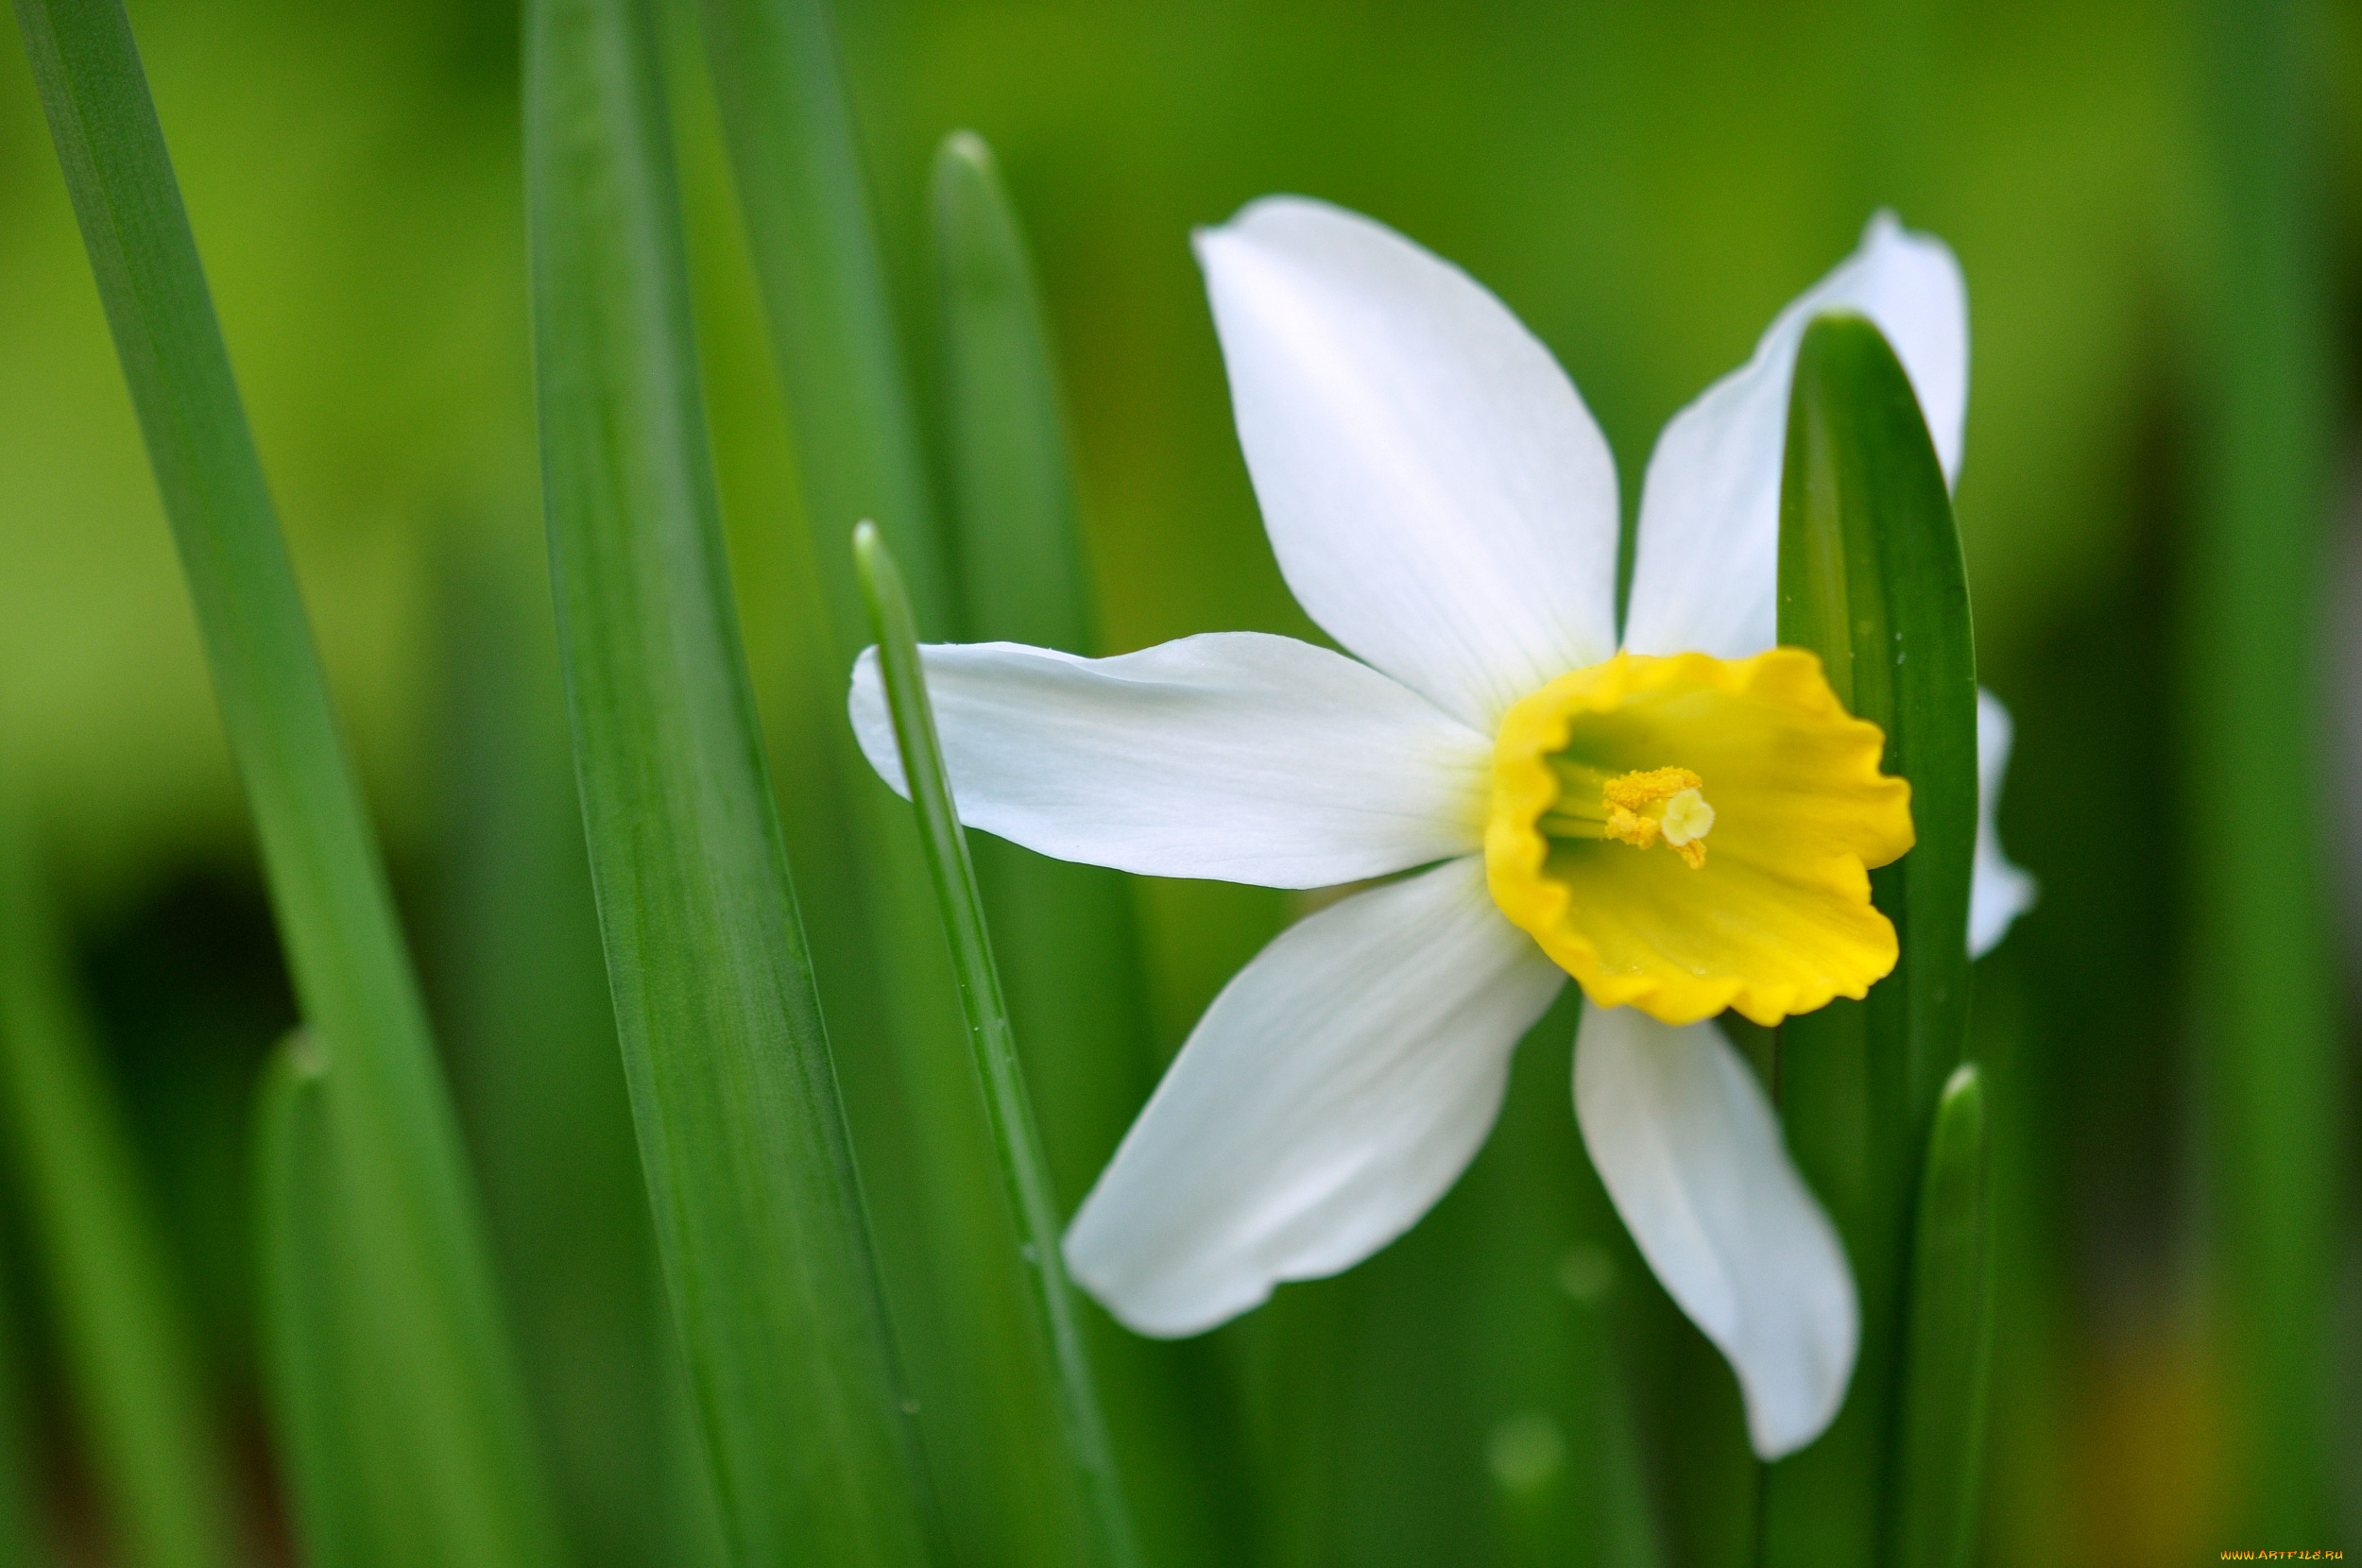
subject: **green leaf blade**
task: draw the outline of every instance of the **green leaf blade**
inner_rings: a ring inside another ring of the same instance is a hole
[[[807,505],[841,641],[859,647],[864,621],[862,597],[843,548],[846,531],[861,519],[874,520],[903,564],[922,635],[945,635],[956,611],[917,425],[894,322],[828,6],[824,0],[702,0],[704,32],[774,348],[795,430]]]
[[[844,540],[857,520],[873,519],[902,566],[922,639],[958,635],[960,612],[896,331],[826,0],[703,0],[699,9],[717,101],[796,447],[810,549],[833,639],[833,662],[808,695],[829,723],[798,742],[830,752],[843,783],[839,819],[815,835],[843,859],[839,906],[861,911],[864,930],[827,978],[831,1015],[848,1040],[847,1077],[864,1164],[877,1177],[878,1237],[930,1459],[950,1527],[984,1558],[1046,1562],[1070,1535],[1071,1500],[1054,1406],[1044,1405],[1028,1351],[1026,1287],[1009,1262],[1017,1235],[959,1042],[965,1033],[943,949],[933,894],[908,809],[874,776],[838,715],[853,659],[868,640],[866,607]]]
[[[21,0],[18,10],[52,133],[189,586],[229,737],[253,812],[267,883],[302,1014],[336,1070],[326,1092],[355,1231],[371,1274],[368,1324],[389,1405],[374,1440],[408,1464],[411,1505],[396,1523],[422,1560],[538,1568],[562,1560],[503,1330],[480,1219],[372,832],[360,801],[131,34],[118,0]]]
[[[2188,993],[2199,1038],[2211,1358],[2223,1398],[2215,1534],[2226,1541],[2331,1540],[2340,1516],[2333,1435],[2350,1416],[2322,1372],[2347,1330],[2336,1317],[2336,1262],[2350,1223],[2354,1078],[2336,941],[2336,861],[2315,834],[2227,832],[2218,805],[2226,781],[2266,767],[2286,780],[2298,820],[2324,820],[2339,775],[2324,672],[2335,668],[2329,605],[2351,395],[2338,358],[2341,287],[2328,263],[2342,218],[2325,131],[2352,98],[2327,47],[2338,12],[2307,0],[2210,1],[2194,11],[2196,137],[2189,377],[2192,500],[2178,559],[2182,780],[2180,859],[2190,870]]]
[[[934,163],[931,206],[937,283],[943,306],[947,441],[965,625],[974,638],[1082,651],[1093,643],[1092,616],[1058,382],[1026,245],[990,147],[974,132],[957,131],[939,145]]]
[[[1910,1306],[1892,1560],[1912,1568],[1966,1568],[1971,1560],[1981,1466],[1992,1322],[1988,1128],[1983,1080],[1975,1064],[1962,1064],[1948,1081],[1940,1098],[1920,1190],[1910,1285]]]
[[[1069,1455],[1084,1497],[1090,1539],[1076,1555],[1104,1568],[1136,1568],[1142,1560],[1087,1355],[1075,1295],[1064,1266],[1059,1208],[1029,1098],[965,833],[958,820],[925,683],[910,604],[894,559],[873,525],[864,522],[854,534],[854,551],[876,626],[881,672],[967,1021],[973,1058],[1012,1210],[1018,1218],[1039,1337],[1049,1346]]]
[[[517,1328],[521,1362],[557,1496],[583,1568],[696,1568],[722,1559],[676,1528],[673,1474],[710,1491],[693,1422],[672,1418],[683,1375],[660,1277],[593,901],[541,528],[497,526],[459,534],[440,560],[442,714],[436,746],[444,824],[436,871],[441,907],[436,960],[458,1098]]]
[[[1093,616],[1055,368],[1022,234],[987,145],[965,130],[946,138],[936,156],[931,209],[943,314],[947,455],[959,558],[962,620],[969,637],[1087,653],[1094,650]],[[1135,912],[1121,874],[1047,858],[989,839],[975,847],[1012,1004],[1040,1096],[1044,1131],[1066,1206],[1078,1203],[1151,1086],[1151,1049]]]
[[[924,1484],[899,1393],[833,1071],[756,728],[707,449],[653,19],[636,0],[539,0],[528,13],[527,160],[546,506],[580,788],[617,1021],[661,1256],[727,1538],[738,1563],[916,1564],[930,1560]]]
[[[1877,901],[1895,922],[1904,946],[1897,971],[1875,994],[1908,1001],[1908,1100],[1923,1122],[1960,1051],[1968,1000],[1967,912],[1977,814],[1976,673],[1964,561],[1944,480],[1907,373],[1874,324],[1857,315],[1816,320],[1798,351],[1781,546],[1780,638],[1822,654],[1834,688],[1852,712],[1879,724],[1888,737],[1883,770],[1909,780],[1916,844],[1884,875]]]
[[[1859,1003],[1840,1001],[1781,1027],[1778,1052],[1782,1116],[1791,1150],[1843,1236],[1860,1298],[1863,1338],[1847,1400],[1831,1430],[1809,1448],[1765,1472],[1763,1553],[1766,1563],[1867,1568],[1879,1560],[1889,1525],[1914,1193],[1939,1090],[1963,1049],[1969,996],[1966,924],[1977,805],[1975,668],[1964,566],[1947,487],[1907,372],[1874,325],[1857,315],[1817,318],[1800,344],[1790,398],[1779,558],[1779,640],[1816,652],[1848,710],[1881,726],[1887,741],[1883,768],[1910,781],[1915,845],[1901,861],[1872,873],[1873,896],[1898,929],[1898,966]]]
[[[973,132],[954,131],[937,148],[929,208],[942,331],[943,453],[964,636],[1088,653],[1097,652],[1092,597],[1052,336],[1018,213],[988,145]],[[1133,887],[1121,872],[1046,857],[988,835],[969,843],[1062,1213],[1078,1206],[1154,1086],[1156,1062]],[[1219,1476],[1240,1445],[1236,1424],[1191,1392],[1208,1380],[1211,1345],[1145,1340],[1092,1309],[1086,1323],[1136,1516],[1164,1561],[1210,1559],[1226,1521]]]
[[[144,1189],[128,1124],[104,1074],[98,1050],[69,974],[66,953],[22,822],[0,808],[0,1130],[25,1206],[62,1344],[76,1418],[106,1500],[109,1532],[127,1561],[147,1568],[227,1568],[233,1559],[231,1482],[207,1415],[190,1326],[180,1309],[151,1201]]]
[[[359,1568],[388,1559],[370,1516],[388,1502],[385,1468],[369,1445],[351,1442],[356,1423],[341,1415],[366,1395],[366,1380],[354,1379],[353,1341],[339,1331],[344,1320],[331,1203],[334,1179],[321,1089],[327,1065],[300,1032],[282,1043],[267,1064],[257,1090],[253,1142],[255,1241],[266,1385],[298,1537],[310,1568]]]

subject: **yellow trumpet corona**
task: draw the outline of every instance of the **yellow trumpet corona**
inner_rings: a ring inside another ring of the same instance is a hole
[[[1485,848],[1488,885],[1498,907],[1602,1006],[1631,1005],[1675,1025],[1733,1009],[1766,1026],[1843,997],[1859,998],[1897,960],[1894,928],[1871,903],[1867,871],[1899,858],[1913,843],[1907,782],[1879,772],[1883,732],[1844,711],[1813,654],[1782,647],[1744,660],[1623,654],[1554,680],[1512,707],[1497,734]]]

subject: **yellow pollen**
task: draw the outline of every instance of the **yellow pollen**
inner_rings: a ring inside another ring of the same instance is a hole
[[[1661,837],[1692,870],[1702,869],[1706,859],[1703,840],[1714,825],[1715,810],[1703,798],[1703,779],[1695,773],[1676,766],[1633,773],[1607,780],[1601,789],[1606,813],[1603,836],[1645,850]]]
[[[1602,788],[1603,797],[1610,806],[1636,811],[1667,799],[1682,790],[1702,790],[1703,781],[1698,775],[1683,768],[1666,767],[1644,772],[1632,772],[1608,780]]]

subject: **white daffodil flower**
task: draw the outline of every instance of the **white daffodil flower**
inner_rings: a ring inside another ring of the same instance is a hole
[[[1395,877],[1310,915],[1275,938],[1216,998],[1084,1204],[1065,1241],[1072,1272],[1127,1325],[1159,1337],[1202,1332],[1264,1301],[1276,1283],[1344,1270],[1410,1228],[1459,1177],[1498,1116],[1514,1048],[1573,975],[1590,998],[1575,1045],[1574,1103],[1590,1155],[1652,1269],[1735,1367],[1757,1453],[1775,1457],[1813,1440],[1840,1405],[1857,1348],[1857,1297],[1840,1239],[1786,1154],[1773,1108],[1710,1017],[1729,1007],[1765,1023],[1863,992],[1895,962],[1895,933],[1869,901],[1867,872],[1910,845],[1907,786],[1878,774],[1880,732],[1842,712],[1810,654],[1774,647],[1778,499],[1792,362],[1810,317],[1853,309],[1879,324],[1911,376],[1947,476],[1957,473],[1966,389],[1965,302],[1957,265],[1943,245],[1876,217],[1857,254],[1778,316],[1751,360],[1674,418],[1649,463],[1625,638],[1615,635],[1618,500],[1611,452],[1566,375],[1506,309],[1469,277],[1375,222],[1318,202],[1279,196],[1198,237],[1245,454],[1282,572],[1309,615],[1357,657],[1258,633],[1208,634],[1104,660],[1012,644],[929,647],[923,659],[963,820],[1049,855],[1146,874],[1304,889]],[[872,649],[855,666],[851,712],[865,756],[897,790],[906,789]],[[2028,890],[1994,849],[1978,857],[1977,933],[1995,939]]]

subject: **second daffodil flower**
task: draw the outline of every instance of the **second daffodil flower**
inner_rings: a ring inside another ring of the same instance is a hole
[[[1071,1270],[1121,1321],[1153,1336],[1202,1332],[1264,1301],[1276,1283],[1344,1270],[1409,1229],[1460,1176],[1498,1116],[1515,1047],[1572,975],[1589,997],[1575,1047],[1574,1104],[1591,1158],[1652,1269],[1737,1371],[1756,1452],[1775,1457],[1816,1438],[1840,1406],[1857,1348],[1857,1297],[1840,1241],[1789,1158],[1766,1094],[1710,1018],[1728,1008],[1764,1024],[1864,992],[1896,962],[1895,932],[1870,902],[1868,873],[1912,844],[1907,785],[1880,774],[1881,733],[1842,711],[1811,654],[1774,647],[1778,491],[1796,343],[1813,315],[1850,308],[1881,327],[1910,374],[1947,476],[1957,473],[1967,380],[1964,293],[1948,249],[1879,216],[1857,254],[1778,316],[1751,360],[1674,418],[1649,463],[1624,639],[1615,635],[1619,502],[1610,451],[1566,375],[1502,305],[1466,275],[1369,219],[1304,198],[1275,197],[1197,237],[1245,454],[1278,563],[1304,609],[1355,656],[1258,633],[1206,634],[1109,659],[1010,644],[931,646],[923,656],[963,820],[1049,855],[1146,874],[1307,889],[1383,878],[1278,935],[1216,998],[1087,1200],[1065,1241]],[[855,668],[851,716],[871,764],[905,788],[872,650]],[[1996,850],[1979,859],[1979,935],[1991,941],[2028,895]]]

